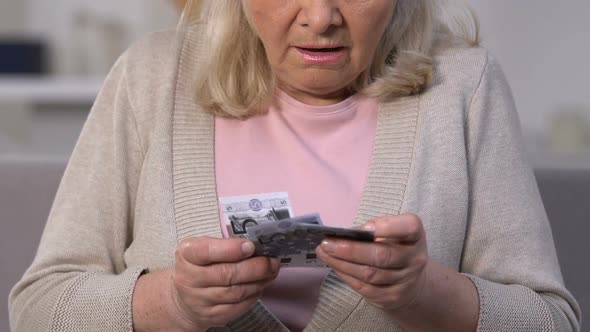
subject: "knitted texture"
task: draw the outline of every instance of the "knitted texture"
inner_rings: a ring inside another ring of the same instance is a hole
[[[194,98],[195,65],[208,47],[201,42],[200,24],[179,33],[157,33],[136,44],[122,57],[109,76],[93,108],[63,178],[35,260],[10,295],[11,324],[13,331],[132,331],[132,299],[134,283],[142,272],[172,268],[177,242],[191,236],[221,236],[214,170],[213,117],[199,110]],[[578,331],[580,314],[574,298],[563,285],[550,229],[532,173],[525,159],[512,97],[497,62],[483,49],[455,49],[436,57],[434,85],[422,94],[381,104],[371,166],[355,224],[386,214],[414,213],[420,216],[426,231],[431,258],[468,276],[476,285],[480,298],[479,331]],[[369,304],[331,273],[322,284],[319,299],[307,331],[401,331],[391,316]],[[287,331],[260,302],[248,312],[218,331]]]

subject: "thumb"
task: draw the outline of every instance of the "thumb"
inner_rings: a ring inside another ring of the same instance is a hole
[[[208,237],[197,237],[187,239],[181,242],[179,246],[179,253],[182,258],[191,264],[203,266],[218,263],[233,263],[241,261],[251,256],[255,250],[254,245],[251,240],[234,238],[230,239],[220,239]]]

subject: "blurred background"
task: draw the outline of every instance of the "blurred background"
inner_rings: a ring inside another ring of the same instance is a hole
[[[111,65],[130,43],[151,31],[174,28],[183,0],[0,0],[0,228],[0,271],[0,332],[8,331],[5,304],[8,290],[30,263],[61,173],[100,86]],[[547,0],[469,0],[480,19],[484,46],[491,50],[501,63],[512,86],[522,123],[527,151],[535,169],[547,211],[550,217],[566,282],[587,310],[590,305],[590,292],[584,282],[590,279],[587,267],[582,266],[583,254],[590,250],[580,234],[589,234],[590,172],[590,94],[588,90],[590,47],[588,40],[590,0],[573,0],[558,2]],[[31,203],[31,208],[22,208],[23,202]]]
[[[69,155],[89,108],[110,66],[130,43],[151,31],[173,27],[182,1],[170,0],[98,0],[0,0],[0,155],[25,156],[47,156],[65,158]],[[569,0],[567,5],[556,6],[554,1],[546,0],[513,1],[507,0],[469,0],[480,17],[484,45],[491,50],[501,62],[513,89],[531,157],[536,165],[572,168],[590,166],[590,93],[586,92],[590,68],[586,63],[590,56],[590,45],[585,34],[590,30],[590,23],[585,16],[590,9],[590,2],[583,0]]]
[[[151,31],[174,27],[177,19],[177,1],[155,0],[97,0],[0,0],[0,156],[68,158],[82,124],[107,72],[116,59],[134,40]]]

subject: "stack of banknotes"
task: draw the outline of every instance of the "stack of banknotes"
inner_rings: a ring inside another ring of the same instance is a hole
[[[281,258],[281,267],[326,267],[325,263],[318,258],[315,250],[325,237],[330,237],[344,238],[359,241],[374,241],[374,234],[369,231],[354,229],[331,227],[323,225],[320,215],[316,213],[299,216],[294,216],[287,192],[233,197],[225,197],[220,199],[224,222],[229,236],[247,238],[253,241],[256,247],[255,255],[276,257]]]

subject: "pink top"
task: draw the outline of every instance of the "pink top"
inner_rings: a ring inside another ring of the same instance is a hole
[[[252,194],[282,192],[288,193],[295,215],[318,212],[326,226],[351,227],[357,211],[368,174],[376,128],[378,105],[375,100],[357,95],[331,106],[310,106],[302,103],[282,92],[278,92],[277,106],[272,106],[267,114],[250,118],[246,121],[222,118],[215,118],[215,167],[218,197],[238,196]],[[309,322],[318,298],[319,288],[329,270],[325,268],[283,268],[276,279],[266,290],[262,300],[272,313],[293,331],[302,330]]]

